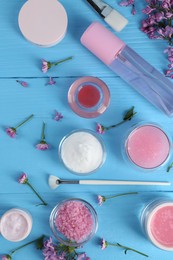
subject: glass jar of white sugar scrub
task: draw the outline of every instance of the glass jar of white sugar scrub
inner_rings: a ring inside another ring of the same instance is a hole
[[[22,209],[16,208],[12,208],[3,214],[0,220],[0,231],[2,236],[6,239],[13,242],[16,242],[24,240],[30,233],[32,228],[32,218],[30,214],[26,211]]]
[[[97,231],[98,225],[98,221],[97,214],[95,210],[91,204],[86,201],[79,198],[73,198],[67,199],[62,201],[55,206],[50,215],[50,226],[53,233],[55,237],[59,242],[68,246],[75,247],[79,247],[91,240]]]
[[[80,130],[75,130],[70,133],[64,137],[61,141],[59,145],[59,155],[61,160],[66,168],[71,172],[75,174],[82,175],[87,175],[92,173],[99,169],[103,164],[106,158],[106,152],[104,144],[102,140],[98,134],[91,130],[86,129],[82,129]]]

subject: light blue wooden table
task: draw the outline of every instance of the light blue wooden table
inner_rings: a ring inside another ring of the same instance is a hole
[[[49,226],[49,215],[56,203],[65,198],[78,197],[86,200],[91,203],[98,213],[99,227],[96,236],[82,248],[92,260],[103,260],[107,259],[130,260],[145,259],[141,256],[129,251],[126,256],[121,249],[108,247],[105,251],[101,250],[99,242],[102,237],[111,242],[118,242],[148,254],[151,260],[161,259],[172,260],[173,252],[168,252],[158,249],[147,240],[141,229],[140,222],[140,214],[142,209],[148,202],[157,197],[164,196],[173,197],[171,192],[162,192],[172,190],[172,186],[165,188],[152,187],[121,187],[105,186],[101,187],[85,186],[62,186],[53,192],[48,185],[48,175],[53,174],[65,179],[79,178],[67,171],[60,162],[58,158],[58,146],[61,138],[72,130],[83,127],[94,130],[97,122],[107,125],[113,124],[120,121],[125,111],[133,105],[137,114],[133,120],[117,128],[111,130],[102,136],[107,150],[107,160],[101,169],[88,178],[95,179],[108,179],[172,181],[173,173],[166,173],[167,164],[160,170],[150,173],[141,172],[127,166],[122,157],[120,149],[123,135],[131,125],[142,120],[153,121],[165,127],[172,137],[173,121],[154,107],[111,71],[80,44],[80,37],[89,24],[94,21],[104,23],[101,19],[88,5],[85,0],[77,0],[73,1],[61,0],[68,13],[69,23],[67,35],[62,42],[52,48],[40,48],[31,44],[24,39],[19,30],[17,19],[20,8],[24,4],[25,0],[11,1],[0,0],[0,33],[1,37],[0,44],[0,215],[10,208],[17,207],[24,208],[30,211],[33,217],[33,228],[31,233],[25,241],[15,243],[9,242],[0,236],[0,254],[8,253],[12,249],[38,237],[43,234],[52,235]],[[67,102],[67,93],[70,85],[77,78],[88,75],[99,77],[108,85],[111,93],[111,104],[103,115],[95,119],[87,119],[81,118],[72,112]],[[129,8],[119,7],[116,0],[106,0],[130,20],[126,28],[117,35],[138,53],[161,72],[167,65],[167,60],[163,53],[166,46],[166,42],[149,40],[145,34],[140,31],[140,21],[144,17],[140,10],[145,6],[145,1],[136,1],[137,15],[132,17]],[[49,204],[47,207],[35,207],[38,201],[34,194],[26,186],[18,184],[17,180],[22,171],[27,173],[31,182]],[[14,260],[44,259],[42,254],[32,245],[14,254]],[[41,72],[41,58],[51,61],[55,61],[73,55],[73,60],[51,70],[46,75]],[[131,191],[140,191],[139,195],[118,198],[107,202],[101,207],[97,204],[97,194],[111,195]],[[16,139],[11,139],[5,132],[6,126],[14,126],[32,113],[34,114],[34,118],[24,126],[20,128]],[[43,120],[46,124],[46,140],[51,145],[51,149],[44,152],[36,150],[35,145],[40,141],[41,129]],[[61,122],[53,121],[53,115],[55,109],[65,115]],[[47,80],[51,75],[57,82],[55,86],[46,86]],[[29,85],[26,89],[16,83],[16,79],[27,81]]]

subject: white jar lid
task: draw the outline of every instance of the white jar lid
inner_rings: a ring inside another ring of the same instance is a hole
[[[23,35],[26,39],[32,43],[36,44],[43,47],[50,47],[60,42],[64,37],[66,33],[68,21],[67,14],[64,8],[61,3],[56,0],[28,0],[22,7],[19,13],[18,19],[19,27]]]

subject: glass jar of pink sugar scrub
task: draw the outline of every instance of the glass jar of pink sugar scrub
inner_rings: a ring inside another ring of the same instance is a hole
[[[166,132],[158,125],[154,123],[144,122],[137,124],[130,128],[127,134],[123,143],[122,151],[125,161],[139,169],[148,170],[152,170],[157,169],[162,166],[167,162],[170,157],[171,149],[171,145],[170,138]]]
[[[173,200],[165,198],[160,198],[156,200],[155,200],[150,203],[143,209],[141,217],[141,224],[144,231],[149,240],[156,246],[161,249],[171,251],[173,251]]]
[[[57,204],[52,211],[50,215],[50,227],[55,237],[59,242],[68,246],[79,247],[90,240],[95,234],[97,230],[98,226],[98,221],[97,214],[91,204],[84,200],[77,198],[72,198],[70,199],[64,200]]]
[[[12,208],[4,213],[1,218],[0,221],[0,232],[3,237],[8,240],[12,242],[16,242],[24,240],[30,233],[32,228],[32,217],[29,212],[28,212],[25,210],[17,208]]]
[[[105,162],[106,156],[106,151],[105,146],[102,139],[101,138],[97,133],[91,130],[87,129],[77,129],[64,136],[59,145],[59,157],[61,161],[66,168],[68,170],[72,173],[79,175],[87,175],[92,173],[99,169],[103,164]]]

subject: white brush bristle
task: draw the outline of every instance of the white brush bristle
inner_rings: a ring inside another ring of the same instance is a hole
[[[51,175],[50,174],[48,181],[49,187],[52,189],[54,189],[58,187],[60,185],[57,184],[57,180],[59,180],[59,178],[55,176]]]

